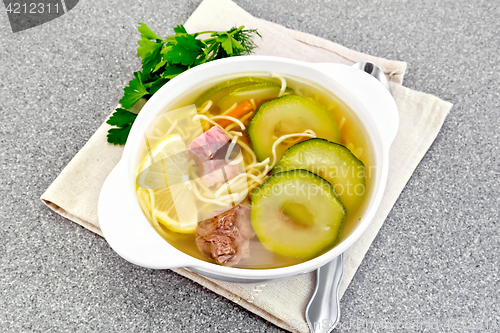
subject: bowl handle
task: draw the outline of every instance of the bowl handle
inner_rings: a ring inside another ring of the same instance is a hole
[[[369,113],[373,121],[379,130],[382,140],[387,147],[390,147],[397,133],[399,125],[399,115],[396,103],[390,92],[375,78],[369,74],[363,71],[353,67],[341,64],[329,63],[312,63],[312,67],[335,80],[360,102]]]
[[[197,259],[187,255],[173,247],[156,232],[146,219],[133,193],[133,188],[127,188],[131,185],[123,179],[126,179],[122,161],[121,160],[108,176],[104,183],[99,196],[98,207],[98,216],[100,227],[108,244],[122,257],[130,262],[140,266],[156,269],[164,269],[191,266],[195,266]]]

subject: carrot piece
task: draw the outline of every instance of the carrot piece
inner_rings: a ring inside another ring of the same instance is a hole
[[[222,115],[233,117],[238,119],[250,111],[254,109],[250,101],[245,101],[238,105],[232,110],[226,114]],[[217,120],[217,122],[220,126],[225,127],[232,123],[230,120],[224,119],[219,119],[221,120]]]

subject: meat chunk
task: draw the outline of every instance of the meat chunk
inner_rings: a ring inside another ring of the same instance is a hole
[[[218,183],[227,181],[235,177],[240,173],[238,165],[229,165],[225,160],[225,153],[228,149],[221,149],[231,140],[219,127],[215,126],[199,136],[190,143],[189,149],[193,158],[198,166],[197,172],[204,184],[208,187],[214,186]],[[224,168],[224,174],[222,171]]]
[[[214,126],[206,132],[194,139],[188,147],[191,152],[198,157],[201,162],[206,161],[212,158],[219,149],[226,144],[230,140],[229,136],[225,133],[217,126]]]
[[[200,251],[214,260],[218,264],[230,266],[237,264],[242,259],[248,257],[249,253],[249,245],[250,239],[253,235],[253,232],[250,221],[250,206],[246,204],[240,204],[232,208],[221,213],[215,212],[216,215],[201,222],[196,229],[196,244]]]

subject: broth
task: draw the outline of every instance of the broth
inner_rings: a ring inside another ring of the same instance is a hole
[[[349,148],[356,157],[363,162],[366,169],[366,179],[365,194],[360,204],[355,211],[349,213],[339,236],[338,242],[346,238],[356,226],[365,212],[373,190],[374,175],[369,174],[374,164],[373,149],[366,130],[357,116],[345,103],[332,93],[317,84],[298,78],[286,75],[280,75],[285,79],[287,87],[296,95],[308,97],[326,107],[332,114],[339,127],[341,136],[340,144]],[[172,124],[175,119],[165,119],[169,112],[200,102],[200,98],[211,88],[221,83],[244,77],[258,78],[260,83],[282,85],[281,77],[273,77],[272,73],[256,72],[235,74],[221,77],[203,84],[192,91],[187,92],[180,96],[163,110],[155,119],[146,132],[145,141],[142,152],[138,155],[145,157],[138,160],[135,175],[138,178],[146,163],[157,145],[161,145],[165,135],[179,135],[187,148],[192,141],[202,133],[200,127],[205,133],[212,125],[202,117],[195,117],[194,124],[191,118],[178,118],[176,124],[184,124],[186,128],[179,128]],[[152,201],[161,196],[161,189],[142,189],[136,185],[141,206],[147,218],[158,233],[175,248],[193,257],[209,262],[215,261],[202,253],[196,245],[196,233],[181,233],[173,231],[155,219]],[[299,258],[280,254],[266,249],[257,236],[250,239],[249,250],[250,256],[242,259],[232,267],[251,269],[263,269],[283,267],[298,264],[310,259]],[[231,87],[220,88],[217,93],[213,93],[211,101],[213,106],[206,112],[207,102],[196,106],[196,113],[212,116],[221,114],[225,111],[216,105],[235,88],[234,83]],[[216,204],[202,202],[193,194],[199,221],[206,219],[212,211],[220,207]],[[248,130],[248,124],[257,110],[253,110],[254,114],[246,119],[242,116],[241,121],[247,126],[238,139],[238,144],[244,144],[251,148],[252,142],[249,137]],[[249,189],[237,200],[244,204],[250,204],[250,194],[253,189],[259,185],[247,180],[243,185]],[[222,191],[219,183],[213,187],[203,187],[200,181],[192,181],[192,186],[198,186],[200,194],[203,190]],[[244,163],[244,168],[252,164],[252,156],[241,146],[241,153]],[[331,249],[334,245],[316,254],[318,256]],[[173,218],[183,219],[179,215],[172,213]],[[310,137],[300,137],[295,141],[302,141]],[[231,199],[232,205],[237,204],[236,200]],[[227,195],[234,195],[228,188]],[[232,131],[236,130],[239,125],[233,126]],[[195,129],[189,133],[189,126]],[[188,108],[184,113],[188,114]]]

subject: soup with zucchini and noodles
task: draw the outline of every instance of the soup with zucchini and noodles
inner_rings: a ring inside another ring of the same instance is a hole
[[[174,247],[196,258],[216,264],[241,268],[260,269],[284,267],[304,262],[328,251],[349,234],[364,214],[371,191],[371,179],[369,171],[373,165],[372,148],[367,132],[353,111],[335,95],[318,85],[295,77],[274,73],[252,72],[218,78],[180,96],[155,118],[145,132],[143,149],[135,171],[137,199],[146,217],[157,232]]]

